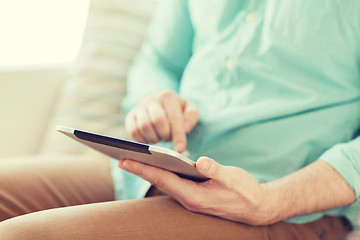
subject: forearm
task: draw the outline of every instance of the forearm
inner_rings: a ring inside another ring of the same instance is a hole
[[[181,77],[186,66],[192,54],[193,28],[188,10],[187,1],[181,0],[176,0],[172,1],[165,1],[159,4],[159,8],[154,15],[145,39],[143,44],[127,76],[127,95],[123,104],[126,113],[140,102],[145,96],[165,89],[177,92],[179,87]]]
[[[278,180],[264,184],[262,185],[268,192],[265,203],[266,203],[265,210],[269,212],[269,216],[273,216],[269,220],[270,223],[281,221],[296,216],[345,206],[353,203],[356,199],[355,192],[347,183],[338,172],[325,162],[321,161],[316,161],[308,166]]]

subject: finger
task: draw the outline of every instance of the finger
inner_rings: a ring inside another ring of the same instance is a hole
[[[137,127],[145,140],[149,143],[156,143],[160,141],[159,137],[155,131],[154,127],[153,127],[149,117],[146,110],[144,109],[140,109],[136,111],[136,121]]]
[[[184,125],[186,133],[190,133],[191,131],[197,123],[199,119],[199,113],[197,108],[196,105],[193,104],[189,102],[187,102],[185,103],[184,114]]]
[[[181,152],[185,151],[186,147],[186,134],[184,126],[183,112],[178,98],[174,97],[170,97],[172,98],[167,98],[163,103],[163,105],[169,120],[171,132],[171,136],[173,143],[174,148],[177,152]]]
[[[203,175],[209,178],[216,179],[214,180],[219,180],[226,179],[226,173],[224,170],[224,166],[218,163],[214,160],[210,158],[206,157],[201,157],[197,160],[196,165],[196,169]]]
[[[151,104],[148,108],[148,111],[149,117],[159,137],[165,141],[171,141],[170,125],[169,121],[164,110],[160,104],[156,103],[153,103],[155,104]]]
[[[140,131],[137,126],[136,119],[135,115],[134,114],[130,112],[127,116],[125,120],[125,127],[128,132],[132,138],[139,142],[143,143],[147,143],[146,142],[145,138],[141,135]]]
[[[193,195],[195,191],[196,183],[192,181],[185,179],[181,178],[172,172],[155,167],[137,162],[132,160],[120,160],[119,163],[119,167],[140,177],[149,182],[168,195],[176,199],[184,199],[188,195]],[[186,189],[186,191],[183,190]]]

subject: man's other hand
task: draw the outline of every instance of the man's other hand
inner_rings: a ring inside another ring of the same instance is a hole
[[[156,143],[161,140],[166,141],[172,140],[174,148],[177,152],[183,152],[186,148],[186,136],[195,126],[199,119],[199,113],[196,106],[180,97],[175,92],[168,90],[164,90],[150,95],[143,100],[132,110],[128,114],[125,121],[125,127],[130,134],[136,141],[144,143]]]
[[[164,193],[178,201],[182,206],[191,211],[206,214],[217,216],[222,218],[254,225],[265,225],[272,222],[276,213],[267,198],[270,194],[266,188],[261,184],[251,175],[241,168],[221,165],[208,157],[200,157],[197,162],[196,167],[199,172],[210,179],[204,182],[196,182],[182,178],[171,172],[158,168],[130,160],[125,160],[119,161],[119,167],[140,177],[146,180],[156,187]]]

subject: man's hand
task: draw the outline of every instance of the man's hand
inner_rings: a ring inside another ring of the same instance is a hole
[[[196,167],[199,172],[212,179],[205,182],[195,182],[181,178],[171,172],[154,167],[146,165],[130,160],[123,160],[119,162],[119,167],[125,170],[135,174],[146,180],[163,192],[172,197],[187,209],[194,212],[202,213],[217,216],[222,218],[254,225],[264,225],[272,222],[272,209],[267,207],[266,197],[268,196],[267,190],[260,185],[253,177],[241,168],[222,166],[211,159],[206,157],[201,157],[197,162]]]
[[[168,141],[173,140],[174,149],[179,152],[183,152],[186,148],[186,134],[191,131],[199,120],[199,114],[196,106],[178,96],[175,92],[166,90],[161,92],[153,94],[147,97],[136,106],[127,116],[125,122],[126,129],[135,140],[144,143],[156,143],[161,140]]]

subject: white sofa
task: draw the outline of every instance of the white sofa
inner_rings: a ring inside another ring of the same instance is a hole
[[[127,137],[122,126],[121,101],[125,93],[125,80],[128,69],[143,39],[148,22],[158,1],[144,0],[92,0],[82,49],[80,55],[75,63],[65,68],[46,69],[0,72],[0,157],[6,157],[57,152],[74,153],[83,153],[91,151],[68,139],[55,131],[55,126],[59,124],[86,129],[96,132],[116,136]]]

